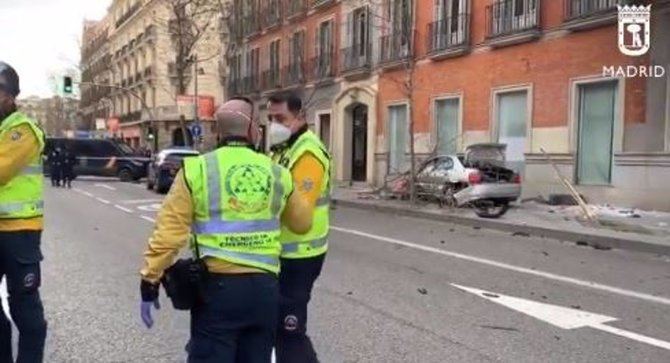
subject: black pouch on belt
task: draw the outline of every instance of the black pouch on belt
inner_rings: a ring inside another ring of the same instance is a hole
[[[172,302],[174,308],[178,310],[190,310],[199,303],[204,301],[203,287],[208,275],[207,267],[204,261],[200,258],[196,240],[195,240],[195,246],[196,258],[180,259],[165,271],[161,283],[165,289],[167,295]]]

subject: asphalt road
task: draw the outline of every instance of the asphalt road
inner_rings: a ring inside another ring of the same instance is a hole
[[[325,270],[316,285],[309,326],[322,362],[670,362],[670,258],[615,250],[604,251],[551,240],[343,208],[333,211],[333,228]],[[184,347],[188,334],[189,315],[172,310],[164,297],[154,330],[144,329],[139,318],[138,269],[156,210],[162,198],[138,185],[100,180],[76,181],[74,190],[50,189],[46,192],[47,214],[43,245],[43,294],[49,326],[47,362],[184,362]],[[466,292],[451,284],[495,292],[488,294]],[[559,310],[532,302],[559,306],[570,310]],[[612,317],[616,320],[590,315],[586,312]]]

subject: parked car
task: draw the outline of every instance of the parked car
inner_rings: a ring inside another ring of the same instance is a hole
[[[147,189],[152,189],[159,193],[166,193],[170,188],[178,171],[181,167],[183,159],[187,157],[198,156],[200,152],[187,148],[172,148],[163,150],[154,156],[148,166],[147,177]]]
[[[146,176],[146,169],[149,159],[136,154],[134,150],[129,146],[121,141],[109,139],[80,139],[58,138],[47,138],[45,145],[44,155],[49,155],[54,148],[68,148],[76,157],[76,163],[74,167],[74,171],[75,175],[118,177],[125,182],[138,180]]]
[[[471,205],[478,216],[485,218],[497,218],[503,215],[509,208],[509,203],[518,199],[521,194],[521,176],[505,166],[505,153],[506,145],[486,143],[472,145],[466,148],[465,156],[442,155],[431,158],[422,163],[418,169],[416,188],[418,197],[434,199],[442,205],[458,206]]]

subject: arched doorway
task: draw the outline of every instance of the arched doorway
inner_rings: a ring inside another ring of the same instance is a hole
[[[351,177],[352,181],[361,182],[365,182],[367,179],[367,152],[368,130],[368,107],[363,104],[359,104],[353,107],[352,111],[352,156]]]
[[[187,127],[186,130],[186,137],[185,139],[184,134],[181,127],[178,127],[173,131],[172,136],[172,145],[175,146],[180,146],[182,147],[189,146],[193,145],[193,138],[191,133],[189,129]],[[187,141],[188,143],[185,142]]]

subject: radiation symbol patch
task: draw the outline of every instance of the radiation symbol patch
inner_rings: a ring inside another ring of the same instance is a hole
[[[267,208],[270,202],[270,196],[272,189],[272,177],[270,171],[260,166],[254,165],[239,165],[230,169],[227,174],[225,183],[227,191],[229,195],[228,204],[230,208],[236,211],[244,213],[255,213]]]

